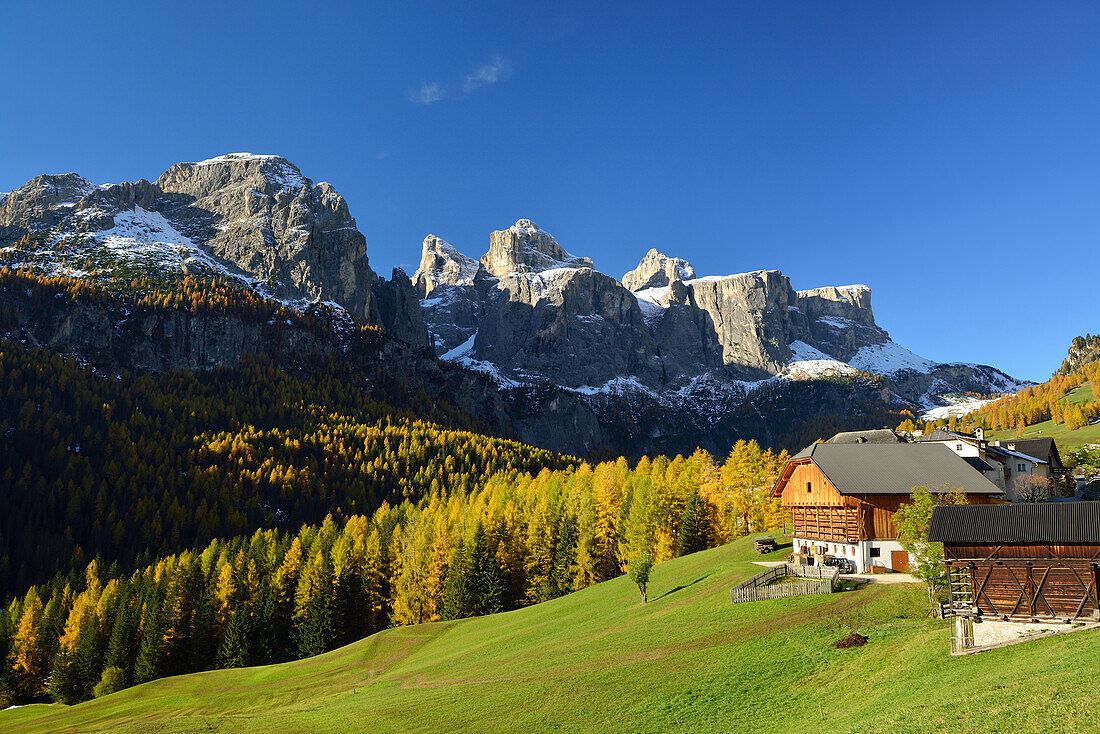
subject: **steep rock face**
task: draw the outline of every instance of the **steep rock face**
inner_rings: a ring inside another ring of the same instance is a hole
[[[721,352],[722,364],[739,368],[748,375],[764,376],[778,374],[790,359],[788,299],[791,291],[788,279],[775,269],[720,278],[702,278],[688,282],[694,304],[708,317]]]
[[[359,232],[344,199],[327,182],[315,185],[283,157],[233,154],[196,163],[176,163],[155,182],[176,206],[166,208],[165,214],[186,234],[201,241],[210,252],[256,278],[277,282],[276,295],[281,297],[332,300],[347,308],[356,318],[377,322],[371,290],[378,277],[368,265],[365,237]]]
[[[628,272],[622,278],[623,285],[631,291],[637,291],[650,288],[666,286],[675,281],[692,280],[695,276],[695,270],[688,261],[678,258],[670,258],[654,249],[650,249],[635,269]]]
[[[428,298],[433,291],[443,286],[472,286],[479,266],[478,262],[460,253],[454,246],[442,239],[430,234],[423,241],[420,265],[413,278],[413,283],[420,298]]]
[[[82,277],[108,274],[116,267],[158,276],[170,271],[233,277],[264,294],[291,301],[332,301],[366,323],[384,325],[402,338],[419,345],[427,343],[427,334],[411,282],[404,276],[388,283],[379,278],[368,265],[365,238],[357,229],[344,199],[328,183],[314,184],[292,164],[279,156],[232,154],[196,163],[177,163],[152,183],[145,180],[98,187],[76,174],[37,177],[0,201],[0,247],[7,247],[27,233],[47,233],[34,250],[6,254],[8,263],[46,273]],[[94,273],[71,264],[93,262]]]
[[[7,246],[30,231],[37,231],[55,226],[71,214],[71,209],[84,197],[96,188],[93,183],[75,173],[56,175],[40,175],[0,199],[0,246]]]
[[[489,251],[481,258],[480,263],[490,275],[499,277],[514,273],[533,273],[560,268],[594,267],[592,261],[586,257],[575,257],[564,250],[550,234],[543,231],[530,220],[520,219],[510,229],[491,232]]]
[[[800,340],[831,356],[846,362],[851,360],[861,349],[886,343],[889,339],[889,334],[875,323],[871,305],[871,289],[863,284],[839,287],[826,287],[800,291],[795,294],[792,303],[792,339]]]
[[[621,375],[633,375],[645,382],[656,381],[660,375],[656,352],[636,299],[614,279],[585,267],[581,268],[556,268],[540,273],[524,272],[508,273],[499,278],[479,278],[476,288],[481,309],[478,329],[471,356],[516,375],[537,374],[566,387],[600,386]]]
[[[373,285],[372,294],[377,304],[382,326],[400,339],[414,345],[426,345],[428,341],[427,328],[416,292],[412,282],[401,268],[394,268],[389,282],[378,278]]]

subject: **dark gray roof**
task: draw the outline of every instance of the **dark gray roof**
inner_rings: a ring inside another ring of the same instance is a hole
[[[979,472],[986,472],[993,471],[997,468],[978,457],[961,457],[968,464]]]
[[[975,441],[977,437],[969,434],[938,428],[915,439],[920,442],[957,441]]]
[[[1006,462],[1014,458],[1022,458],[1031,462],[1041,464],[1047,464],[1047,461],[1036,456],[1030,455],[1018,450],[1013,450],[1005,446],[986,445],[986,450],[987,454],[1000,457],[999,461]]]
[[[810,445],[791,460],[810,458],[841,494],[911,494],[914,487],[922,486],[933,492],[960,487],[967,493],[997,495],[1003,494],[1002,490],[947,447],[937,443],[853,444],[818,443]]]
[[[845,444],[868,443],[901,443],[902,439],[893,431],[889,429],[872,429],[874,430],[840,432],[824,442],[832,444],[839,443]]]
[[[934,508],[928,537],[931,541],[961,544],[1016,543],[1100,543],[1100,502],[1081,501],[1061,503],[1026,503],[983,505],[938,506]]]
[[[1061,464],[1055,440],[1049,437],[1033,438],[1001,439],[994,444],[1004,448],[1014,447],[1015,451],[1047,461],[1057,458],[1057,463]]]

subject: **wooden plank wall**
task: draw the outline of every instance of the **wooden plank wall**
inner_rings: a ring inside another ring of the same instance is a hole
[[[1004,616],[1016,619],[1062,620],[1067,619],[1096,619],[1100,614],[1097,592],[1100,587],[1100,544],[1066,545],[1042,544],[961,545],[945,543],[945,556],[950,566],[965,570],[970,576],[974,604],[983,615]]]
[[[806,506],[819,507],[825,506],[850,507],[856,504],[851,498],[844,497],[830,484],[825,476],[813,463],[808,462],[795,466],[780,495],[782,507]]]
[[[944,543],[945,556],[948,560],[979,561],[1006,559],[1029,559],[1033,560],[1054,559],[1069,559],[1100,560],[1100,544],[1063,545],[1045,544],[1034,544],[964,545],[952,543]]]
[[[798,537],[819,539],[828,541],[853,543],[859,540],[859,509],[833,507],[804,507],[797,506],[789,508],[794,535]]]

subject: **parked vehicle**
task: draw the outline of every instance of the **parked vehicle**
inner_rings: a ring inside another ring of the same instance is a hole
[[[826,558],[823,564],[825,566],[835,567],[839,568],[840,572],[846,574],[855,573],[856,571],[855,565],[848,558],[830,556]]]

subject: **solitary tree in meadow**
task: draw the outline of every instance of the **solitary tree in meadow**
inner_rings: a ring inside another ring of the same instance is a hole
[[[630,561],[628,574],[632,581],[636,583],[641,594],[643,603],[647,603],[647,587],[651,570],[653,566],[653,561],[651,556],[648,552],[644,552]]]

